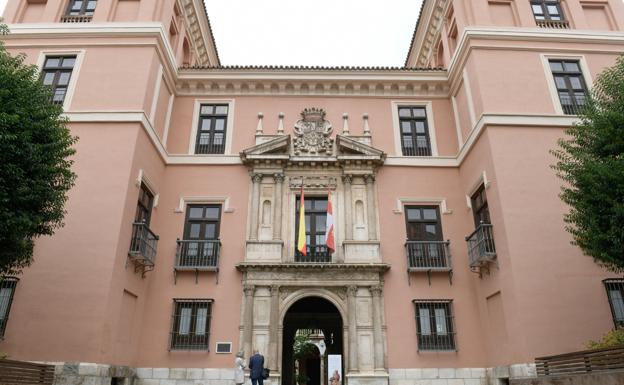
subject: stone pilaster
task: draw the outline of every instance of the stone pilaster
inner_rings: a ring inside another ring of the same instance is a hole
[[[382,328],[383,319],[382,314],[382,306],[381,304],[382,286],[372,286],[370,289],[373,301],[373,330],[374,352],[374,364],[375,370],[385,370],[385,359],[383,339]]]
[[[347,288],[348,302],[347,304],[348,308],[348,334],[349,356],[349,361],[348,372],[355,372],[359,370],[358,365],[358,354],[357,331],[357,315],[356,311],[357,301],[356,303],[357,286],[350,286]]]
[[[271,371],[276,372],[278,371],[278,339],[279,297],[279,292],[280,288],[277,284],[270,287],[271,292],[269,332],[269,359],[268,366]]]
[[[364,177],[366,185],[367,204],[368,240],[376,240],[377,238],[376,222],[375,203],[375,199],[374,184],[375,178],[373,174],[369,174]]]
[[[260,206],[259,208],[260,188],[260,184],[263,178],[262,174],[254,173],[251,174],[252,186],[252,200],[250,214],[251,212],[251,217],[250,221],[251,225],[250,234],[250,240],[258,240],[258,221]]]
[[[281,231],[282,221],[282,191],[283,183],[285,178],[283,174],[279,173],[274,175],[274,181],[275,185],[274,192],[274,204],[273,208],[274,212],[273,229],[273,240],[280,240],[282,237]]]
[[[353,179],[351,175],[343,175],[342,179],[344,187],[344,197],[345,219],[345,240],[353,240],[353,229],[352,218],[353,220],[352,211],[352,179]]]
[[[243,289],[245,298],[244,304],[243,331],[243,350],[246,358],[251,357],[252,349],[253,325],[253,306],[255,287],[252,285],[245,285]]]

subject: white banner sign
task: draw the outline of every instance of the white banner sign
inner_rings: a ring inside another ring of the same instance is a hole
[[[328,373],[328,385],[342,385],[342,366],[341,361],[342,355],[328,355],[328,363],[327,367]]]

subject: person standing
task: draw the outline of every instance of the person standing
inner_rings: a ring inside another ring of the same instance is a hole
[[[263,385],[264,360],[264,358],[256,348],[253,353],[249,360],[250,378],[253,385]]]
[[[240,351],[236,354],[234,372],[234,377],[235,383],[236,385],[240,385],[244,384],[245,380],[244,367],[245,369],[244,358],[244,351]]]

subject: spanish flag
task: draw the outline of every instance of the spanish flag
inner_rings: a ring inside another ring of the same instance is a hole
[[[297,249],[302,255],[306,256],[306,234],[305,215],[305,211],[304,192],[303,185],[302,183],[301,190],[300,204],[299,223],[298,236]]]
[[[328,191],[328,204],[327,208],[326,227],[325,241],[327,249],[332,253],[335,253],[334,233],[333,208],[331,198],[331,193],[332,192]]]

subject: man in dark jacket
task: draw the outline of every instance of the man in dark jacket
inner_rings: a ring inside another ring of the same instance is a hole
[[[250,358],[248,366],[250,370],[250,378],[253,385],[263,385],[264,358],[259,352],[258,350],[254,350],[253,354]]]

